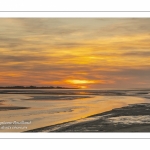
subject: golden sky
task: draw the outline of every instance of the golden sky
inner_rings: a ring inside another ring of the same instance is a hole
[[[17,85],[28,86],[32,85],[39,86],[62,86],[69,87],[92,88],[97,88],[101,89],[106,88],[113,88],[117,89],[128,88],[146,88],[150,87],[150,18],[0,18],[0,86],[12,86]]]

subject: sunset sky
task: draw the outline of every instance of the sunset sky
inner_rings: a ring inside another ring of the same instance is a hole
[[[98,89],[111,88],[119,89],[126,88],[150,88],[150,18],[73,18],[0,18],[0,86],[13,86],[17,85],[28,86],[32,85],[39,86],[62,86],[67,87],[90,88],[100,88]]]

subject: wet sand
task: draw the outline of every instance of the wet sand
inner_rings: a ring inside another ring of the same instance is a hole
[[[144,103],[140,104],[132,104],[128,106],[111,110],[106,112],[91,116],[87,118],[87,121],[79,121],[79,123],[70,122],[59,124],[53,126],[49,126],[32,130],[28,131],[29,132],[150,132],[150,104],[148,103]]]
[[[34,91],[22,90],[1,90],[0,93],[1,94],[0,107],[1,117],[2,115],[1,121],[6,120],[8,117],[10,121],[17,120],[17,121],[28,120],[32,121],[32,123],[27,130],[20,130],[20,132],[150,132],[150,126],[150,90],[111,90],[107,91],[93,90],[56,90],[38,90]],[[1,130],[5,132],[9,130]],[[23,92],[25,94],[19,94]],[[9,112],[10,109],[11,115]]]
[[[30,98],[25,100],[34,100],[39,101],[37,100],[41,101],[42,98],[43,101],[48,100],[46,101],[57,100],[73,100],[79,99],[83,98],[81,99],[85,98],[89,98],[93,96],[84,96],[80,95],[82,96],[70,95],[72,96],[61,95],[57,96],[59,95],[43,95],[39,96],[33,96]]]

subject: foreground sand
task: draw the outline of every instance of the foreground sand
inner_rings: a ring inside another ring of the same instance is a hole
[[[77,123],[74,122],[64,123],[52,126],[49,126],[28,131],[29,132],[150,132],[150,104],[148,103],[144,103],[142,104],[135,104],[120,108],[111,110],[111,111],[106,112],[88,117],[85,121],[80,121]]]

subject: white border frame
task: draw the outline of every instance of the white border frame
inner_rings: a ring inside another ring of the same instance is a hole
[[[92,12],[88,11],[84,12],[59,12],[22,12],[24,11],[16,12],[10,12],[12,11],[6,12],[7,11],[3,12],[0,12],[0,18],[42,18],[40,17],[49,18],[150,18],[150,12],[122,12],[124,11],[113,12],[107,11],[109,12]],[[145,133],[120,133],[112,133],[114,132],[109,133],[105,132],[106,133],[96,133],[98,132],[92,133],[81,133],[75,132],[77,133],[37,133],[39,134],[31,133],[0,133],[0,139],[46,139],[150,139],[150,133],[145,132]]]
[[[28,12],[22,11],[6,12],[0,11],[0,18],[42,18],[40,17],[47,18],[134,18],[146,18],[150,17],[150,11],[148,12],[144,11],[140,12],[132,12],[118,11],[114,12],[108,11],[96,12],[96,11],[91,12],[85,11],[76,12],[74,11],[70,12],[64,11],[57,12],[51,11],[53,12],[47,11],[48,12],[44,11]]]

